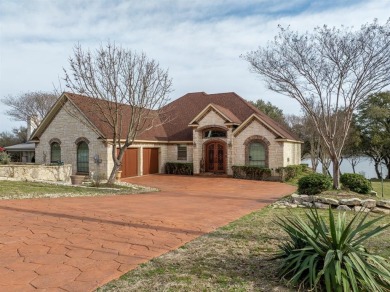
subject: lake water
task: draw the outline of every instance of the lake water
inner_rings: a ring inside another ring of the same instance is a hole
[[[359,162],[356,166],[355,168],[357,173],[364,175],[367,179],[373,178],[377,178],[377,176],[375,170],[374,163],[372,159],[368,157],[361,157],[360,161]],[[343,160],[340,167],[341,169],[341,173],[353,173],[352,167],[351,164],[348,159],[343,159]],[[384,166],[382,166],[383,176],[384,178],[387,174],[387,168]],[[307,164],[311,167],[311,163],[310,159],[305,159],[301,162]],[[320,162],[317,168],[317,172],[322,172],[322,166]],[[329,170],[332,174],[332,163],[329,169]]]

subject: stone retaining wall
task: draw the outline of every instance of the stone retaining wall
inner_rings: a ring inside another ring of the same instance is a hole
[[[330,205],[333,208],[340,210],[354,211],[358,211],[362,210],[366,212],[371,212],[383,214],[390,214],[390,200],[376,200],[368,198],[363,200],[358,198],[352,198],[336,199],[327,197],[315,196],[293,194],[289,197],[284,199],[273,204],[273,208],[293,208],[302,207],[300,208],[313,207],[323,209],[328,209]]]
[[[33,180],[51,181],[55,181],[70,182],[70,176],[72,173],[72,165],[68,164],[64,165],[58,165],[52,166],[40,164],[10,164],[6,165],[0,165],[0,177],[12,178],[16,179],[32,181]]]

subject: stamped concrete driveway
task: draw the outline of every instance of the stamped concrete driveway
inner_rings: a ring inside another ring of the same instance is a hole
[[[157,187],[162,191],[147,194],[98,197],[14,200],[0,201],[0,291],[90,291],[134,268],[141,263],[172,250],[197,237],[266,205],[278,198],[294,191],[294,187],[280,183],[249,181],[224,178],[191,177],[158,175],[151,175],[125,180],[134,183]]]

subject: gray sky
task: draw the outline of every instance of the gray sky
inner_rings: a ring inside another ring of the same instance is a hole
[[[63,68],[68,68],[68,58],[72,55],[74,45],[79,42],[83,48],[93,49],[110,40],[127,48],[145,52],[148,57],[156,59],[163,68],[168,68],[173,81],[174,92],[170,95],[172,100],[190,92],[203,91],[209,93],[228,92],[233,91],[249,100],[261,99],[272,102],[286,113],[299,113],[299,107],[296,101],[267,90],[258,76],[249,72],[247,63],[239,58],[240,55],[264,45],[276,35],[278,23],[284,26],[290,25],[293,30],[305,31],[319,25],[339,26],[344,25],[359,28],[362,23],[372,22],[375,17],[383,24],[390,16],[390,0],[313,0],[270,0],[215,0],[211,1],[201,0],[183,1],[155,0],[144,1],[124,0],[87,1],[79,0],[66,1],[58,0],[0,0],[0,97],[15,95],[29,91],[51,91],[63,76]],[[6,131],[23,124],[12,121],[4,114],[5,106],[0,103],[0,132]]]

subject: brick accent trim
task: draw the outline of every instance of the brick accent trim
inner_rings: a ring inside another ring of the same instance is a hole
[[[265,167],[269,167],[269,146],[272,144],[264,137],[259,135],[256,135],[249,137],[245,140],[244,144],[245,148],[245,164],[248,165],[249,165],[249,147],[251,143],[256,142],[260,143],[264,146],[265,152]]]
[[[77,145],[81,142],[86,142],[88,145],[90,142],[87,138],[83,137],[80,137],[76,139],[75,144]]]

